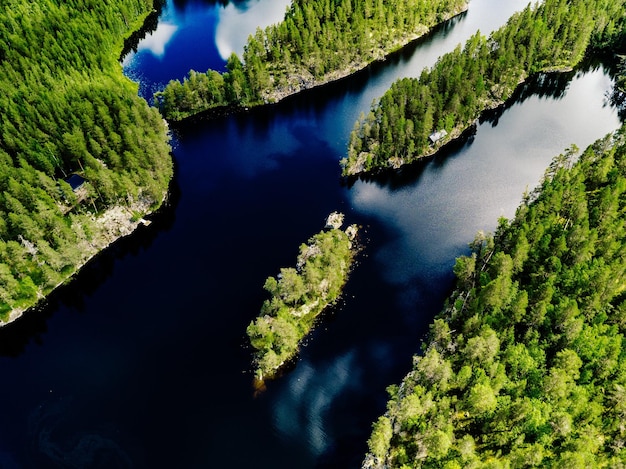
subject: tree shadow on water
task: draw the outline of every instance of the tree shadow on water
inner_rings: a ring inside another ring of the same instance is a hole
[[[129,54],[132,52],[137,52],[138,45],[147,35],[156,31],[163,8],[167,0],[155,0],[152,12],[148,14],[141,28],[133,32],[125,39],[122,51],[119,58],[120,63]]]
[[[416,183],[420,178],[427,167],[436,168],[443,168],[450,159],[461,154],[463,149],[470,146],[473,142],[479,125],[483,123],[490,123],[492,127],[496,127],[501,117],[516,104],[520,104],[532,97],[559,100],[563,98],[567,92],[570,83],[575,76],[602,68],[608,73],[612,73],[606,59],[596,56],[587,59],[572,71],[539,73],[531,77],[518,87],[509,100],[495,108],[484,112],[480,117],[477,124],[473,125],[463,132],[461,136],[445,145],[432,156],[423,158],[413,163],[405,165],[398,169],[385,169],[373,174],[366,174],[344,178],[341,183],[349,188],[358,181],[375,183],[382,187],[387,187],[394,191]],[[617,107],[622,119],[626,116],[626,94],[617,92],[607,98],[607,102]]]
[[[385,187],[395,191],[413,185],[419,181],[424,172],[428,167],[438,169],[442,169],[452,159],[462,153],[462,150],[468,147],[473,143],[477,129],[477,125],[472,125],[462,133],[460,137],[449,142],[443,146],[434,154],[430,156],[421,158],[416,161],[396,169],[391,168],[382,170],[372,174],[361,174],[356,176],[344,177],[341,182],[345,187],[350,188],[357,182],[374,183],[381,187]]]
[[[511,97],[503,104],[492,110],[485,112],[479,119],[480,123],[486,122],[491,123],[493,127],[497,126],[499,121],[503,114],[513,106],[522,103],[532,97],[537,97],[543,99],[561,100],[566,94],[573,78],[580,74],[584,74],[602,68],[611,75],[610,61],[600,56],[594,56],[588,58],[572,70],[568,71],[561,71],[538,73],[528,79],[516,89]]]
[[[116,262],[130,255],[136,256],[142,251],[148,249],[160,234],[171,229],[175,220],[175,213],[180,197],[180,190],[176,177],[171,182],[167,201],[154,213],[144,218],[152,223],[148,226],[140,226],[129,236],[119,239],[89,261],[65,284],[57,288],[38,304],[28,310],[18,319],[0,329],[0,356],[17,357],[24,353],[29,343],[43,344],[43,336],[48,330],[48,320],[63,306],[83,313],[85,309],[85,298],[90,296],[113,274]]]

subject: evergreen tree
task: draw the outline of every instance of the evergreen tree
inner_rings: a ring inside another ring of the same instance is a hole
[[[459,47],[439,59],[432,69],[424,71],[419,78],[397,80],[372,108],[371,115],[357,123],[357,129],[351,136],[347,157],[342,160],[343,174],[347,176],[398,167],[434,153],[445,143],[458,136],[477,121],[483,111],[499,106],[511,97],[516,87],[530,76],[542,72],[569,70],[579,63],[589,48],[602,46],[620,34],[611,26],[615,20],[623,24],[626,5],[623,0],[547,0],[541,3],[531,5],[508,20],[507,24],[487,38],[478,33],[468,40],[463,49]],[[407,132],[406,125],[409,121],[420,131]]]
[[[162,201],[172,173],[166,127],[158,111],[137,96],[137,86],[122,75],[118,61],[124,38],[137,26],[152,8],[151,0],[117,0],[110,2],[98,2],[47,0],[6,0],[0,10],[0,215],[0,320],[7,319],[10,312],[26,309],[67,278],[100,247],[110,242],[106,230],[94,215],[115,205],[130,205],[140,202],[145,208],[158,206]],[[72,174],[80,175],[85,184],[74,190],[66,182]]]
[[[223,75],[223,81],[219,81],[211,69],[205,73],[209,80],[198,80],[196,71],[191,71],[185,81],[172,80],[163,91],[155,93],[155,100],[167,120],[178,120],[212,108],[230,105],[250,106],[277,101],[290,94],[345,76],[370,64],[426,33],[429,29],[466,9],[467,0],[394,0],[374,3],[370,0],[296,0],[291,3],[282,22],[250,35],[244,50],[243,61],[232,56],[228,59],[228,72]],[[208,87],[219,89],[219,93],[206,93]]]
[[[519,207],[513,221],[502,219],[494,236],[479,235],[471,245],[472,255],[460,257],[456,264],[457,285],[441,315],[433,322],[423,355],[415,358],[413,370],[407,374],[400,386],[391,387],[387,413],[375,423],[363,467],[621,467],[626,461],[624,418],[626,387],[623,314],[625,307],[626,255],[626,126],[592,145],[577,160],[574,148],[555,158],[539,188]]]

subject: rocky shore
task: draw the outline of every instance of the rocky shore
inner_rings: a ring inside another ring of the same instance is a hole
[[[151,222],[136,214],[150,214],[152,202],[146,199],[141,199],[126,206],[115,205],[109,208],[99,215],[93,217],[89,229],[91,236],[87,237],[83,226],[76,223],[72,227],[79,235],[81,239],[78,246],[82,255],[81,261],[77,264],[72,272],[61,282],[54,287],[51,291],[66,283],[75,275],[93,258],[116,241],[133,233],[140,226],[149,224]],[[18,319],[27,311],[37,305],[33,305],[27,308],[13,308],[4,319],[0,321],[0,327],[3,327]],[[38,292],[39,303],[51,292],[43,292]]]

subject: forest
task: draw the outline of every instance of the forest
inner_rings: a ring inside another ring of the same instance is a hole
[[[183,82],[172,80],[164,90],[155,94],[155,102],[167,120],[176,121],[215,107],[234,106],[252,106],[276,101],[298,92],[348,75],[387,55],[426,33],[430,28],[467,9],[466,0],[327,0],[294,0],[288,9],[282,22],[255,33],[249,37],[242,58],[233,53],[228,59],[225,74],[209,69],[206,73],[191,71]]]
[[[73,274],[80,265],[111,241],[111,226],[106,226],[101,215],[113,207],[120,207],[134,221],[163,203],[172,174],[172,165],[166,125],[156,108],[151,108],[137,94],[137,85],[124,77],[118,59],[125,40],[152,9],[152,0],[118,0],[107,2],[87,0],[41,0],[34,2],[23,0],[6,0],[0,10],[0,321],[8,320],[10,313],[28,308]]]
[[[316,319],[323,310],[337,300],[346,281],[356,253],[356,245],[354,239],[357,233],[357,225],[351,225],[344,230],[340,229],[345,215],[334,212],[329,217],[326,229],[311,237],[306,244],[300,246],[296,267],[282,268],[278,277],[268,277],[263,288],[270,294],[270,298],[264,301],[259,317],[248,326],[247,333],[254,351],[255,378],[261,380],[272,377],[281,366],[296,355],[301,341],[312,329]]]
[[[626,466],[626,349],[621,348],[626,327],[626,126],[579,153],[575,146],[555,158],[539,188],[527,195],[513,220],[501,219],[494,235],[479,233],[471,244],[471,254],[459,258],[454,268],[458,282],[442,313],[433,323],[422,353],[400,386],[390,386],[387,412],[375,422],[364,467],[510,467],[541,466],[571,468]],[[0,310],[0,321],[13,311],[28,308],[69,277],[103,244],[102,214],[118,206],[134,221],[162,204],[172,172],[166,125],[158,111],[137,96],[137,85],[123,77],[118,59],[125,40],[153,8],[151,0],[38,0],[5,0],[0,11]],[[450,139],[476,120],[482,111],[504,102],[520,82],[533,73],[572,68],[591,47],[604,48],[624,29],[624,3],[617,0],[549,0],[526,9],[488,39],[479,34],[417,79],[399,81],[355,128],[349,153],[358,163],[350,174],[403,164],[435,149],[427,142],[433,131],[446,130]],[[336,71],[359,68],[464,7],[465,2],[416,2],[408,10],[406,1],[295,1],[282,24],[258,32],[249,42],[242,60],[232,55],[225,74],[192,72],[184,83],[174,82],[156,97],[165,115],[173,121],[214,106],[261,104],[331,78]],[[255,352],[256,377],[266,378],[293,356],[323,309],[338,298],[355,255],[350,233],[334,227],[316,234],[300,247],[296,265],[266,280],[264,287],[270,296],[246,331]]]
[[[626,128],[624,124],[619,130],[595,142],[580,155],[575,145],[553,159],[538,188],[526,194],[512,221],[501,217],[495,234],[478,233],[470,245],[470,254],[458,258],[454,267],[457,282],[442,311],[432,323],[420,355],[414,357],[412,368],[399,385],[390,385],[387,411],[374,423],[363,468],[404,467],[460,468],[465,467],[545,467],[568,468],[623,467],[626,463],[626,427],[626,350],[623,346],[626,325]],[[626,27],[622,11],[615,30],[597,44],[622,56],[626,43]],[[626,67],[620,65],[613,100],[617,104],[624,103]]]
[[[597,49],[606,46],[620,30],[626,8],[624,0],[547,0],[539,4],[533,4],[511,17],[505,25],[487,38],[477,32],[463,47],[459,46],[452,52],[441,57],[430,70],[425,69],[418,78],[407,78],[396,81],[366,115],[362,115],[351,134],[347,155],[341,162],[343,176],[351,176],[361,173],[396,168],[436,152],[443,144],[459,136],[474,124],[484,111],[502,105],[512,94],[518,85],[533,74],[573,69],[591,48]],[[442,131],[445,136],[437,139],[436,133]]]
[[[626,330],[626,171],[626,126],[593,144],[578,158],[575,146],[554,159],[539,188],[527,195],[512,221],[501,219],[494,235],[479,233],[471,244],[471,255],[459,257],[454,268],[458,283],[446,306],[432,324],[422,352],[400,386],[390,386],[387,412],[376,422],[369,443],[370,451],[362,467],[434,467],[440,468],[487,467],[496,468],[536,466],[566,468],[621,467],[626,463],[626,348],[623,341]]]

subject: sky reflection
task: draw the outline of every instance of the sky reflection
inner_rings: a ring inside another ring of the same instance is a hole
[[[248,3],[244,9],[232,3],[220,10],[219,19],[216,32],[216,45],[221,57],[225,60],[234,52],[241,55],[249,35],[254,34],[258,26],[263,29],[272,24],[280,22],[284,17],[286,9],[290,2],[289,0],[278,0],[266,1],[256,0]]]
[[[330,363],[315,370],[309,362],[299,362],[297,368],[288,376],[289,384],[283,391],[282,395],[277,399],[274,408],[274,418],[275,426],[287,439],[296,436],[300,440],[304,432],[309,443],[311,452],[316,455],[322,455],[328,448],[329,441],[328,430],[325,424],[329,421],[328,413],[333,402],[347,387],[352,386],[358,381],[353,374],[355,353],[351,351],[337,357]]]
[[[592,143],[605,129],[618,128],[619,122],[616,110],[607,111],[605,95],[611,86],[611,80],[601,68],[579,75],[570,82],[564,95],[557,100],[534,95],[512,106],[517,111],[503,113],[496,126],[488,121],[479,126],[476,135],[456,153],[447,157],[430,159],[414,170],[415,176],[404,181],[399,173],[385,181],[358,181],[349,193],[353,206],[360,212],[379,219],[388,231],[389,241],[374,254],[387,281],[397,285],[415,283],[416,264],[426,266],[435,275],[450,271],[455,256],[464,251],[479,230],[494,231],[499,217],[513,218],[526,188],[530,191],[537,186],[552,158],[574,143],[581,149]],[[555,116],[569,116],[566,121]]]
[[[154,32],[147,34],[145,38],[138,44],[137,49],[138,52],[144,50],[150,51],[155,56],[161,58],[165,52],[165,47],[178,29],[178,26],[174,24],[164,23],[160,23]]]

